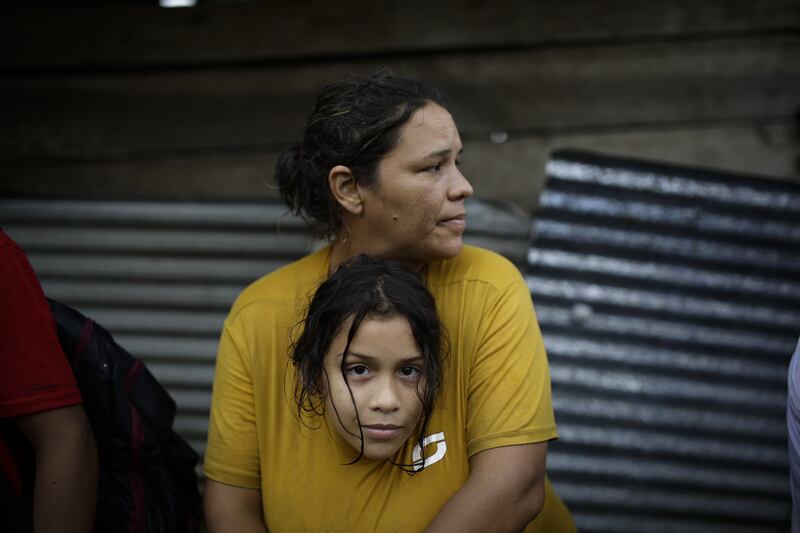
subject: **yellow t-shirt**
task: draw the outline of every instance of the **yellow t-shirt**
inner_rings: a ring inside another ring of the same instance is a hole
[[[293,327],[302,317],[311,295],[328,274],[329,247],[257,280],[239,296],[225,323],[217,360],[205,463],[206,476],[219,482],[261,490],[265,520],[270,531],[422,531],[469,476],[469,457],[481,451],[501,446],[548,441],[557,437],[551,402],[550,379],[544,347],[527,286],[514,265],[493,252],[466,246],[457,258],[427,264],[426,283],[435,298],[440,317],[450,338],[451,354],[446,363],[443,393],[431,418],[422,452],[411,441],[399,451],[394,461],[409,465],[425,456],[426,467],[412,476],[389,463],[364,459],[348,465],[358,454],[320,417],[299,419],[293,399],[294,369],[288,358]],[[574,531],[571,516],[547,482],[544,509],[526,531]]]

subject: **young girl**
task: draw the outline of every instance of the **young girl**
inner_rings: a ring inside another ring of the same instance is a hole
[[[343,445],[341,451],[354,457],[347,463],[385,461],[412,474],[425,467],[422,457],[423,437],[427,430],[442,381],[443,337],[433,298],[425,287],[418,273],[411,271],[403,264],[362,255],[343,265],[318,288],[309,306],[302,333],[294,345],[291,359],[296,370],[295,397],[298,412],[304,424],[313,429],[319,428],[322,419],[328,430],[309,434],[312,439],[334,439]]]

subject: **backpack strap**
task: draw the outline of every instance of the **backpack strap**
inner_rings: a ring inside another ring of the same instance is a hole
[[[145,368],[143,362],[138,359],[134,359],[133,363],[130,368],[125,375],[123,379],[123,383],[126,393],[130,394],[132,387],[137,383]]]
[[[145,435],[140,413],[138,409],[128,400],[128,407],[131,419],[131,423],[128,478],[133,498],[131,511],[129,517],[129,533],[145,533],[146,524],[146,512],[145,489],[143,474],[144,468],[144,461],[143,454]],[[139,380],[145,368],[141,360],[135,359],[123,379],[123,384],[126,394],[130,394],[131,390]]]
[[[89,345],[94,331],[94,321],[86,316],[83,324],[80,335],[76,343],[74,351],[70,358],[70,363],[74,371],[77,367],[81,357]]]

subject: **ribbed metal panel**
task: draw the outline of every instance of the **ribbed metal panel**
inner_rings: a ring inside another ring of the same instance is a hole
[[[785,414],[787,369],[800,329],[800,185],[628,161],[572,151],[554,152],[547,166],[548,179],[533,227],[535,242],[528,255],[527,280],[533,294],[550,359],[554,402],[561,439],[551,445],[547,468],[557,490],[571,508],[581,531],[718,531],[723,532],[786,531],[790,510]]]
[[[157,378],[168,388],[178,404],[176,429],[200,453],[204,448],[211,386],[219,334],[226,312],[241,289],[254,279],[306,253],[313,243],[301,220],[285,215],[285,209],[277,205],[185,203],[9,200],[0,202],[0,226],[25,249],[47,295],[77,308],[111,331],[117,341],[134,355],[143,359]]]
[[[128,202],[0,200],[0,226],[24,248],[48,296],[75,307],[107,328],[124,348],[143,360],[175,398],[178,406],[176,429],[201,454],[205,446],[211,390],[219,333],[230,305],[241,290],[257,278],[303,255],[319,244],[310,235],[301,219],[288,215],[282,204]],[[467,242],[503,253],[523,268],[529,248],[527,216],[479,201],[470,201]]]

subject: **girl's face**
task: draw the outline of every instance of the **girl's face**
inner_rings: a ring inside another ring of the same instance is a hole
[[[324,360],[324,368],[328,383],[326,399],[325,413],[329,426],[335,428],[339,435],[356,450],[361,450],[361,437],[363,433],[363,456],[373,460],[390,459],[416,431],[422,409],[418,391],[424,384],[421,372],[423,360],[407,320],[401,316],[365,318],[358,328],[342,366],[342,356],[352,320],[346,321],[332,342]],[[342,367],[347,380],[342,376]]]
[[[413,114],[401,129],[398,144],[379,161],[376,184],[362,190],[364,217],[358,237],[366,246],[368,253],[401,257],[412,262],[424,263],[432,260],[452,258],[460,252],[463,244],[462,235],[465,229],[465,212],[464,199],[472,195],[473,189],[459,169],[462,146],[458,131],[449,112],[437,104],[428,103]]]

